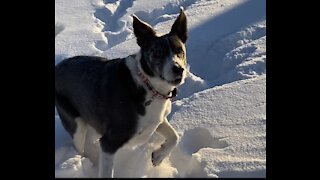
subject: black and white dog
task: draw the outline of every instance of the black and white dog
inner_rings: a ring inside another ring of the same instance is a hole
[[[99,177],[113,177],[113,158],[118,149],[123,146],[136,146],[147,142],[155,132],[165,137],[165,140],[161,147],[152,153],[152,162],[154,166],[159,165],[170,153],[177,143],[178,135],[166,118],[171,110],[171,98],[176,95],[176,87],[184,83],[184,79],[186,75],[186,50],[185,45],[187,38],[187,22],[185,12],[181,9],[178,17],[175,21],[169,33],[161,36],[156,33],[151,26],[133,15],[133,25],[134,33],[137,39],[137,44],[142,48],[139,52],[122,59],[108,60],[102,57],[86,56],[78,56],[70,58],[64,60],[55,67],[55,105],[64,127],[71,135],[77,151],[83,156],[87,155],[86,149],[88,138],[88,133],[93,133],[92,128],[99,136],[100,147],[98,156],[99,172]]]

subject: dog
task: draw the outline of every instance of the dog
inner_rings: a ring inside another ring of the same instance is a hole
[[[153,166],[158,166],[171,152],[177,144],[179,138],[177,133],[167,120],[167,116],[171,111],[171,99],[176,96],[176,88],[184,83],[186,75],[186,42],[188,37],[186,16],[182,7],[180,13],[171,28],[170,32],[164,35],[158,35],[150,25],[133,14],[133,30],[140,48],[139,52],[124,58],[109,60],[103,57],[89,56],[76,56],[61,61],[55,68],[55,105],[63,126],[73,139],[76,150],[83,156],[87,155],[86,150],[88,133],[92,133],[92,129],[98,135],[99,151],[98,155],[99,177],[113,177],[113,161],[115,153],[123,146],[135,146],[145,144],[155,132],[166,139],[158,150],[153,151],[151,157]]]

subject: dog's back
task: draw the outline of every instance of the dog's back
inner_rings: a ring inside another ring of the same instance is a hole
[[[125,59],[118,59],[107,61],[105,58],[88,56],[76,56],[65,60],[56,66],[55,71],[55,85],[56,103],[57,109],[65,127],[72,136],[76,132],[76,127],[75,118],[82,117],[84,121],[96,129],[99,134],[103,134],[106,129],[111,129],[115,131],[126,131],[125,133],[129,135],[134,133],[138,114],[142,115],[144,111],[143,103],[145,90],[141,87],[138,87],[132,78],[130,72],[125,63]]]

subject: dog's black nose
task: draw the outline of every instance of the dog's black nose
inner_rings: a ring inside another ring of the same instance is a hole
[[[184,70],[185,69],[180,66],[176,65],[175,66],[174,65],[172,69],[173,73],[175,73],[177,75],[182,75],[182,74]]]

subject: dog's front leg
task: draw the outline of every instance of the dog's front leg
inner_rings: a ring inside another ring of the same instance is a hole
[[[162,160],[168,156],[176,145],[177,145],[178,139],[179,138],[177,133],[169,123],[166,118],[165,118],[163,123],[159,125],[156,131],[156,132],[165,137],[166,140],[165,141],[161,146],[159,149],[155,150],[152,154],[152,162],[154,166],[158,166],[162,161]]]
[[[100,147],[99,156],[99,178],[112,178],[113,176],[113,163],[114,155],[104,151],[102,147]]]
[[[107,132],[109,133],[105,133],[100,139],[100,143],[99,160],[99,177],[102,178],[112,178],[114,173],[113,165],[114,155],[118,148],[115,144],[112,137],[113,137],[111,132]]]
[[[131,130],[124,129],[120,129],[122,128],[120,127],[113,126],[113,128],[106,129],[106,133],[100,138],[100,143],[99,164],[99,177],[108,178],[109,178],[113,177],[114,173],[114,169],[113,164],[114,166],[114,156],[118,150],[120,148],[131,138],[130,133],[127,132]]]

